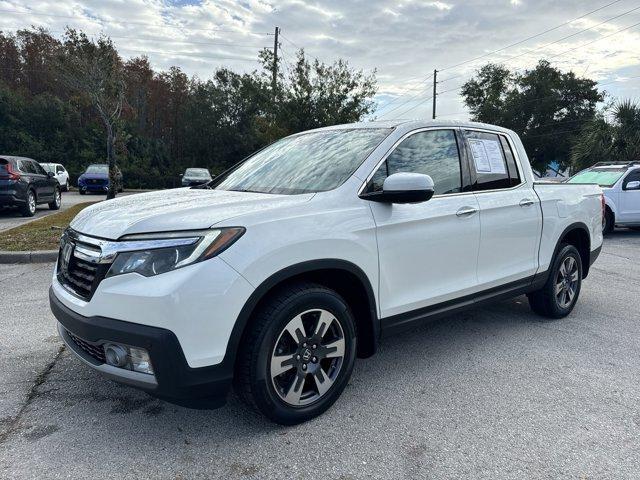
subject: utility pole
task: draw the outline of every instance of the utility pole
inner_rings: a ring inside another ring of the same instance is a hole
[[[278,58],[278,50],[279,36],[280,28],[276,25],[274,36],[274,58],[273,62],[272,83],[272,89],[274,97],[275,98],[277,83]]]
[[[432,111],[432,119],[436,119],[436,99],[437,93],[436,89],[437,81],[437,71],[438,70],[434,69],[433,78],[433,95],[432,100],[433,104]]]

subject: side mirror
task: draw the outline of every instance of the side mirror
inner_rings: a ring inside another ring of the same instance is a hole
[[[55,177],[55,173],[50,171],[48,173],[47,171],[47,176],[48,178],[52,178]]]
[[[384,182],[382,191],[366,193],[359,196],[363,199],[385,203],[417,203],[427,201],[434,195],[434,183],[432,179],[429,175],[414,173],[395,173],[386,178]]]
[[[640,181],[632,181],[628,182],[625,188],[625,190],[640,190]]]

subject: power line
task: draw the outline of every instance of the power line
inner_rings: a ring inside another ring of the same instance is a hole
[[[544,57],[547,59],[553,59],[592,44],[598,42],[622,32],[638,26],[640,22],[636,23],[618,30],[609,34],[596,39],[571,48],[556,54],[550,56]],[[438,93],[438,95],[443,95],[443,94],[459,90],[465,85],[462,85],[457,87]],[[511,58],[516,58],[515,56]]]
[[[145,26],[160,28],[168,28],[183,29],[187,28],[192,31],[222,32],[231,33],[249,33],[255,35],[270,35],[270,32],[243,32],[238,30],[217,28],[198,28],[180,25],[162,24],[159,25],[154,23],[145,22],[123,21],[118,21],[118,24]],[[109,20],[103,20],[98,18],[94,18],[82,16],[77,16],[47,13],[32,11],[22,11],[6,9],[0,9],[0,13],[18,14],[27,15],[52,17],[53,18],[62,18],[89,21],[96,21],[99,23],[107,23]]]
[[[448,70],[474,61],[498,53],[514,46],[516,46],[526,42],[534,38],[537,38],[547,33],[554,31],[575,21],[586,17],[596,12],[620,2],[621,0],[616,0],[575,18],[566,21],[558,25],[533,35],[519,41],[493,51],[471,59],[440,69],[440,71]]]
[[[500,52],[523,43],[531,39],[536,38],[567,25],[575,21],[586,17],[598,11],[620,2],[621,0],[616,0],[598,8],[567,21],[541,32],[493,51],[471,59],[440,69],[439,71],[448,70],[474,61]],[[454,78],[456,78],[463,75],[456,75],[458,76],[449,77],[438,83],[443,83]],[[424,78],[423,82],[428,81],[429,77],[422,77]]]
[[[500,63],[505,63],[545,48],[588,31],[598,27],[611,21],[627,15],[640,9],[640,5],[613,17],[607,19],[597,24],[561,38],[538,47],[533,48],[521,53],[500,61]],[[447,78],[441,81],[440,84],[451,80],[465,75],[463,74],[459,74]]]

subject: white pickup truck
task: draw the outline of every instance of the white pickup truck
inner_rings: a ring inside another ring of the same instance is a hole
[[[610,233],[616,225],[640,231],[640,162],[599,162],[593,166],[578,173],[567,181],[571,184],[580,184],[593,183],[601,186],[605,197],[605,220],[603,224],[603,230],[605,234]]]
[[[203,186],[141,194],[95,204],[78,214],[64,234],[50,292],[50,303],[66,346],[91,367],[111,377],[178,404],[204,408],[221,405],[233,383],[241,397],[276,422],[293,425],[322,413],[338,398],[350,378],[356,357],[371,356],[384,335],[489,301],[527,294],[533,311],[555,319],[570,314],[578,298],[582,281],[602,248],[602,190],[596,185],[536,184],[522,143],[514,132],[494,126],[472,123],[411,121],[361,123],[324,128],[289,136],[263,149]]]

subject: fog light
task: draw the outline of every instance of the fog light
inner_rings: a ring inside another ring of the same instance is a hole
[[[110,365],[122,368],[126,366],[128,362],[128,356],[127,352],[125,348],[119,345],[111,344],[107,344],[104,346],[105,356],[106,362]]]
[[[103,347],[105,354],[105,360],[107,364],[115,367],[127,369],[142,373],[154,375],[154,373],[148,352],[144,349],[111,343],[107,343]]]
[[[135,371],[148,374],[153,374],[154,372],[151,364],[149,355],[146,350],[132,347],[130,349],[130,358],[132,369]]]

